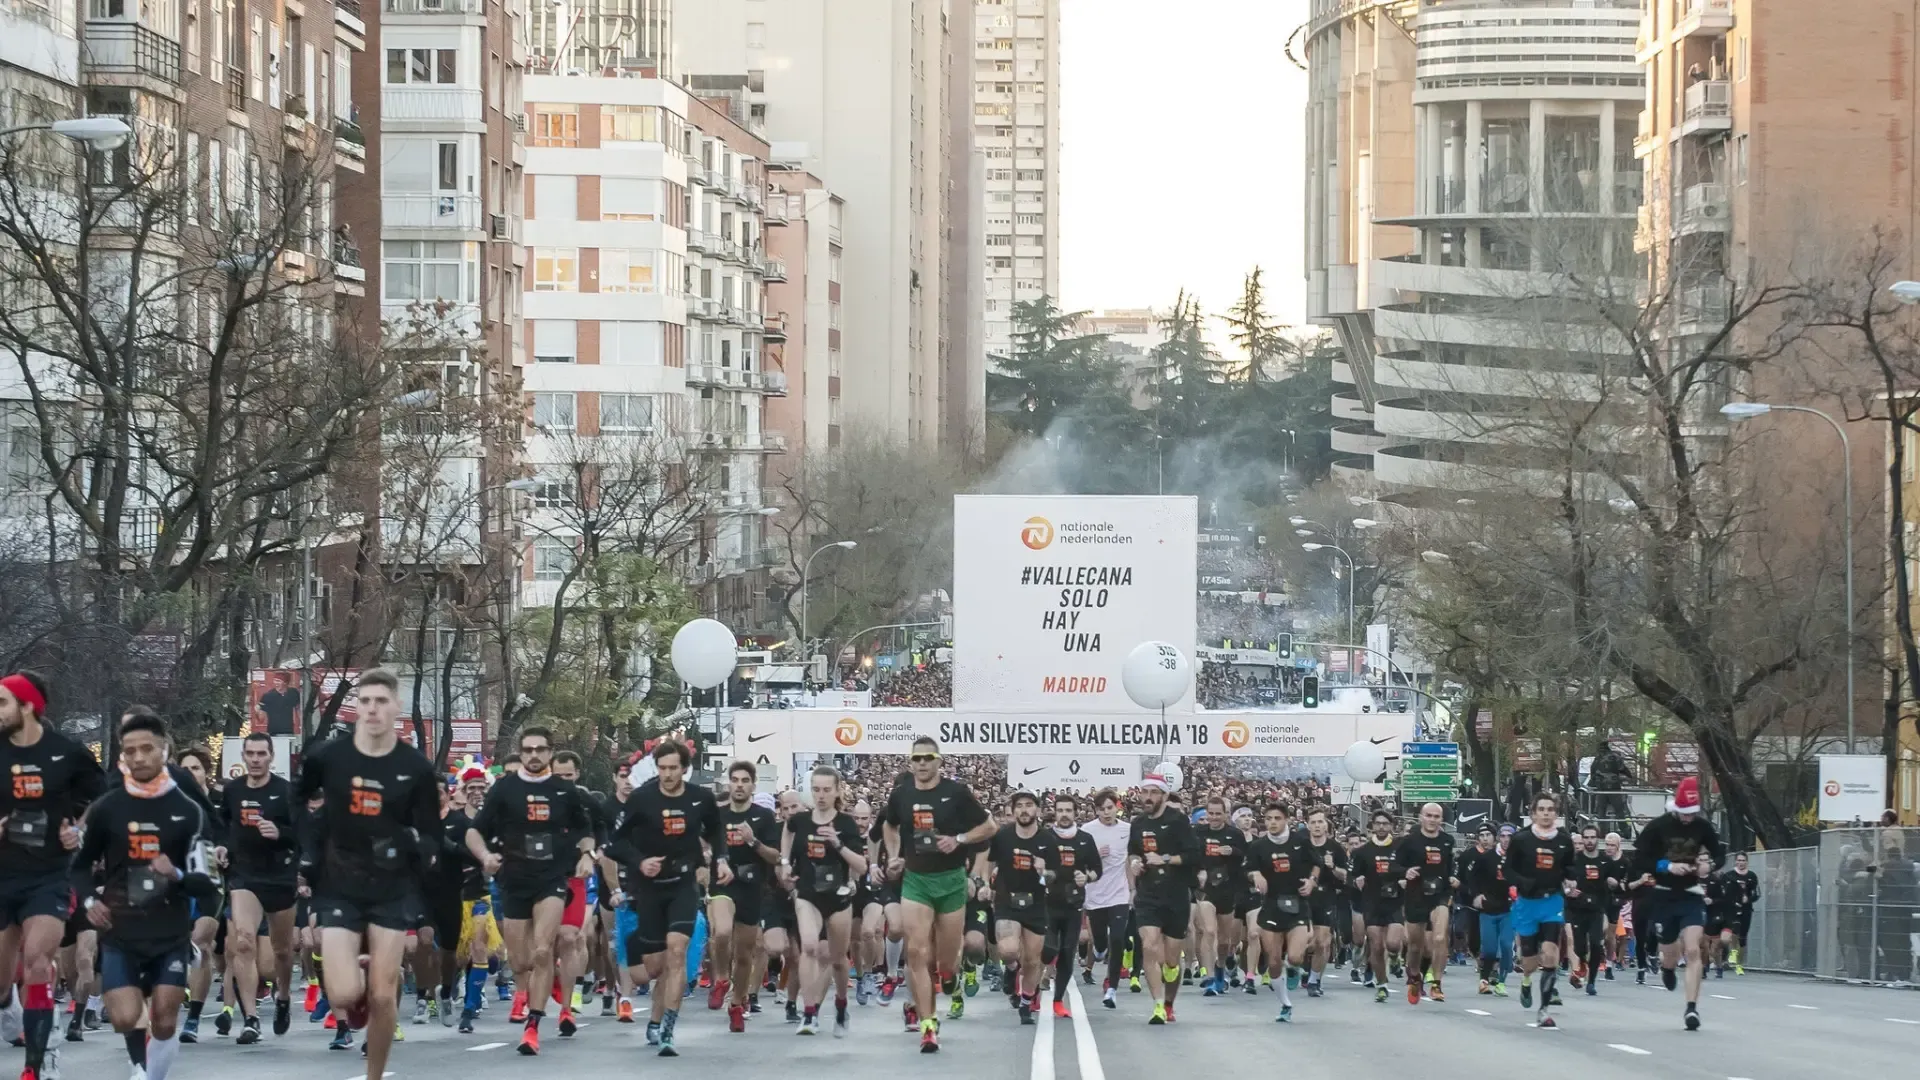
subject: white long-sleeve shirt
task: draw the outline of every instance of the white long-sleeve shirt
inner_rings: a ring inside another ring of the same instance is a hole
[[[1131,827],[1126,820],[1117,821],[1112,825],[1104,825],[1096,819],[1079,827],[1092,837],[1101,854],[1102,868],[1100,877],[1086,886],[1085,908],[1089,910],[1128,905],[1131,900],[1131,888],[1126,872],[1127,853]]]

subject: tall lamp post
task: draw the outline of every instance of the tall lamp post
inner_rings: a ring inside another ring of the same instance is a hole
[[[1734,421],[1742,421],[1778,411],[1810,414],[1824,419],[1839,438],[1842,449],[1844,494],[1843,543],[1845,550],[1844,585],[1847,634],[1846,649],[1846,703],[1847,753],[1854,754],[1856,741],[1855,701],[1856,603],[1854,585],[1853,492],[1850,441],[1842,425],[1831,415],[1819,409],[1801,405],[1735,402],[1722,406],[1721,413]]]
[[[802,595],[801,630],[801,647],[804,653],[810,640],[808,617],[808,593],[807,589],[811,563],[815,557],[831,549],[849,550],[857,547],[857,541],[844,540],[823,545],[811,553],[803,564],[800,586]]]
[[[0,129],[0,138],[33,131],[47,131],[86,144],[89,148],[99,151],[113,150],[125,143],[132,133],[130,126],[124,120],[110,116],[90,116],[54,121],[49,123],[23,125]]]
[[[1341,547],[1334,544],[1308,542],[1301,545],[1304,550],[1311,552],[1323,549],[1331,550],[1346,558],[1348,567],[1347,582],[1348,586],[1349,632],[1349,668],[1353,667],[1351,651],[1356,643],[1355,631],[1354,579],[1357,572],[1353,557]],[[1349,675],[1355,674],[1350,670]]]

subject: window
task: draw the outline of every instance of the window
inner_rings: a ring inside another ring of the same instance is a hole
[[[653,221],[660,217],[663,199],[661,181],[608,177],[603,180],[601,198],[601,220],[636,221]]]
[[[1744,185],[1748,180],[1749,157],[1749,135],[1741,134],[1735,139],[1735,156],[1734,169],[1736,183]]]
[[[600,398],[600,427],[603,433],[642,433],[650,431],[652,426],[652,398],[646,395],[605,393]]]
[[[229,57],[230,43],[228,28],[228,16],[226,0],[209,0],[210,34],[207,72],[210,79],[217,84],[225,81],[223,65]]]
[[[444,300],[454,302],[473,302],[473,283],[477,270],[477,245],[458,241],[384,241],[382,245],[384,296],[389,301]]]
[[[186,0],[185,24],[187,67],[190,72],[197,73],[201,72],[201,45],[198,0]]]
[[[198,135],[190,132],[187,136],[187,158],[186,162],[187,170],[185,188],[185,218],[188,224],[198,224],[200,216],[201,181],[200,143]]]
[[[264,50],[264,24],[261,16],[254,14],[251,18],[248,59],[250,96],[255,100],[260,100],[263,94]]]
[[[655,291],[653,252],[645,249],[601,249],[599,291],[609,293],[650,293]]]
[[[602,105],[601,135],[603,142],[660,142],[659,108],[651,106],[619,105]]]
[[[574,292],[578,290],[578,248],[535,248],[534,291],[563,292]]]
[[[745,44],[747,48],[765,48],[766,32],[766,27],[764,22],[748,22],[746,26]]]
[[[449,142],[437,143],[436,170],[436,191],[443,193],[457,192],[459,188],[459,143]]]
[[[577,178],[569,175],[543,174],[538,177],[534,184],[534,219],[542,221],[576,221],[578,214],[577,196],[578,188]]]
[[[531,504],[537,508],[560,509],[576,506],[575,483],[571,478],[556,480],[542,480],[539,485],[531,494]]]
[[[208,139],[207,195],[209,220],[209,225],[217,229],[222,227],[225,213],[222,196],[223,184],[223,156],[222,145],[218,139]]]
[[[577,105],[541,105],[534,108],[532,114],[532,145],[538,147],[572,147],[579,146]]]
[[[533,423],[536,427],[549,431],[573,431],[576,425],[576,396],[572,393],[533,393]]]
[[[537,537],[533,544],[533,579],[540,581],[562,581],[574,565],[574,552],[571,544],[564,540],[548,537]]]
[[[456,49],[386,49],[386,70],[385,81],[389,84],[450,85],[457,83]]]
[[[534,321],[533,355],[536,363],[575,363],[577,356],[577,323],[572,320],[559,320],[542,319]]]
[[[627,366],[658,365],[664,363],[661,324],[636,321],[602,321],[601,326],[601,363]]]

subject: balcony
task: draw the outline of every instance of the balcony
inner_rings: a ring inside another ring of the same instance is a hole
[[[785,225],[789,223],[788,194],[773,188],[767,195],[764,208],[764,222],[769,225]]]
[[[712,298],[689,296],[686,301],[689,318],[704,320],[714,320],[720,317],[720,306],[718,301]]]
[[[1673,304],[1675,332],[1683,336],[1709,335],[1719,333],[1726,328],[1730,312],[1728,291],[1724,283],[1690,286],[1678,290]]]
[[[445,194],[389,194],[381,198],[383,227],[393,228],[481,230],[482,226],[481,199],[475,195]]]
[[[360,0],[334,0],[334,30],[336,38],[352,49],[361,51],[365,50],[365,36],[366,28],[363,18]]]
[[[381,117],[383,124],[397,122],[456,122],[478,124],[482,121],[482,91],[475,89],[402,87],[388,86],[382,88]]]
[[[1683,137],[1698,134],[1717,136],[1731,129],[1731,83],[1723,79],[1697,81],[1685,90],[1685,110],[1681,122],[1676,128],[1676,134]]]
[[[333,149],[335,166],[357,173],[364,173],[366,156],[365,134],[358,124],[351,120],[336,119],[334,123]]]
[[[363,296],[366,276],[358,246],[347,236],[337,236],[333,246],[333,273],[336,291],[354,296]]]
[[[1638,115],[1638,127],[1633,146],[1635,158],[1644,158],[1650,154],[1659,143],[1660,139],[1654,129],[1653,111],[1644,108]]]
[[[1723,35],[1734,26],[1733,0],[1686,0],[1681,6],[1685,11],[1677,19],[1674,31],[1675,38],[1704,37],[1715,37]]]
[[[688,364],[685,369],[685,381],[688,386],[724,386],[721,370],[717,365],[703,364]]]
[[[770,342],[783,342],[787,340],[786,319],[786,313],[770,313],[765,315],[762,329],[766,340]]]
[[[786,396],[788,391],[787,377],[785,371],[771,370],[764,370],[759,374],[762,388],[769,396]]]
[[[747,436],[743,448],[754,452],[774,454],[782,454],[786,452],[787,442],[785,433],[777,431],[763,431]]]
[[[1724,233],[1730,231],[1731,219],[1728,187],[1720,183],[1703,183],[1684,188],[1678,219],[1675,224],[1675,235],[1680,236],[1698,233]]]
[[[484,0],[384,0],[383,9],[388,13],[404,15],[480,15],[484,13]]]
[[[309,122],[306,102],[303,96],[295,95],[286,99],[282,120],[283,142],[287,149],[303,156],[310,154],[313,150],[315,141],[315,126]]]
[[[691,186],[711,187],[713,183],[712,177],[705,163],[695,158],[688,158],[687,163],[688,179]]]
[[[759,261],[759,268],[764,279],[769,282],[783,282],[788,280],[786,263],[784,259],[772,256],[760,256]]]
[[[699,229],[688,227],[686,231],[686,245],[689,252],[711,252],[712,248],[708,245],[713,241],[710,235]]]
[[[84,45],[85,69],[90,73],[135,76],[155,80],[171,88],[179,88],[181,81],[181,45],[143,25],[117,20],[89,19],[85,26]]]

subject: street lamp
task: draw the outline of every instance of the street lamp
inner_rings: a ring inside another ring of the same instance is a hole
[[[124,120],[110,116],[91,116],[55,121],[44,124],[23,125],[0,130],[0,138],[21,133],[45,130],[84,144],[91,149],[104,152],[120,148],[130,137],[133,131]]]
[[[800,586],[802,597],[801,628],[801,646],[803,650],[807,648],[810,638],[808,631],[808,599],[807,586],[811,563],[819,554],[831,549],[849,550],[858,546],[856,541],[844,540],[823,545],[810,554],[803,564]]]
[[[1436,550],[1426,550],[1419,555],[1422,560],[1431,564],[1442,565],[1452,563],[1452,558],[1449,554]]]
[[[1370,529],[1382,526],[1382,522],[1376,520],[1364,518],[1357,518],[1352,520],[1352,524],[1355,528],[1362,529]]]
[[[1733,402],[1722,406],[1720,412],[1731,420],[1740,421],[1766,415],[1775,411],[1804,413],[1820,417],[1834,430],[1842,445],[1844,498],[1843,545],[1845,549],[1845,575],[1844,580],[1847,635],[1846,648],[1846,701],[1847,753],[1854,754],[1856,739],[1855,704],[1855,615],[1853,517],[1853,483],[1850,442],[1845,430],[1834,417],[1820,409],[1799,405],[1752,402]],[[1920,282],[1899,282],[1889,289],[1904,303],[1920,302]]]
[[[1331,550],[1346,558],[1348,567],[1349,644],[1356,644],[1355,631],[1354,580],[1358,573],[1352,555],[1338,545],[1309,542],[1301,545],[1304,550],[1311,552],[1323,549]]]

